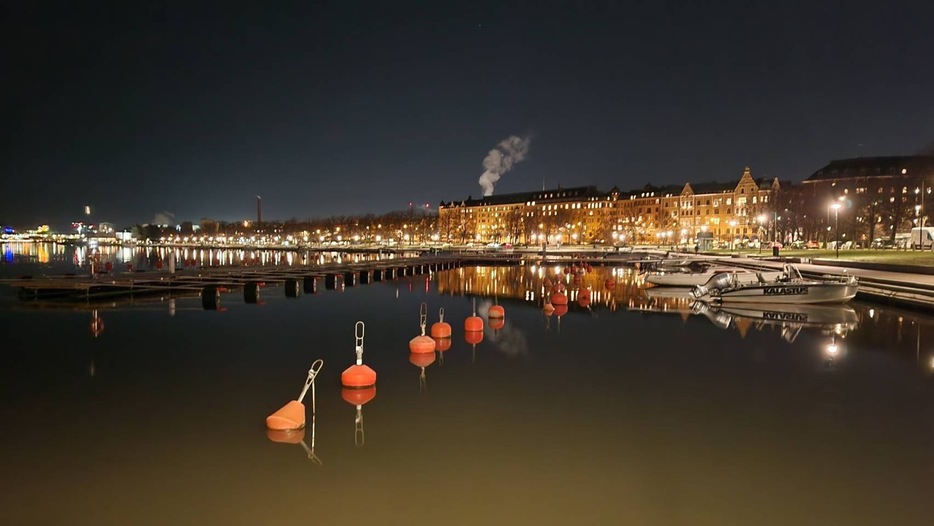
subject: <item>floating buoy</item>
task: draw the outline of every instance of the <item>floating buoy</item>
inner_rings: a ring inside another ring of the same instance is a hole
[[[436,344],[434,340],[425,334],[425,330],[427,322],[427,304],[423,302],[420,308],[420,322],[421,334],[410,340],[409,346],[412,353],[434,353]]]
[[[465,331],[471,332],[482,331],[483,329],[483,319],[476,315],[476,298],[473,301],[473,314],[465,319],[464,327]]]
[[[614,280],[612,278],[608,278],[604,283],[605,287],[606,288],[610,290],[614,289],[616,284]]]
[[[452,340],[450,337],[444,338],[439,338],[435,337],[437,338],[433,338],[435,342],[436,346],[436,350],[440,352],[444,352],[450,349],[452,345]]]
[[[555,305],[554,312],[554,314],[560,318],[562,316],[568,312],[568,308],[567,304],[563,304],[561,305]]]
[[[439,322],[434,323],[431,328],[431,337],[436,339],[445,338],[450,338],[452,334],[452,327],[446,322],[444,322],[444,311],[443,307],[439,309]]]
[[[364,333],[365,329],[363,321],[358,321],[355,326],[355,341],[356,363],[345,370],[341,376],[341,382],[344,387],[357,389],[371,387],[375,385],[377,376],[375,371],[362,363]]]
[[[504,318],[502,317],[497,318],[491,317],[489,321],[490,328],[496,331],[500,330],[500,329],[504,328],[505,322]]]
[[[488,317],[492,319],[499,318],[503,318],[505,313],[503,307],[497,304],[494,304],[489,308],[488,313]]]
[[[552,294],[550,299],[552,304],[556,307],[560,305],[566,306],[568,302],[568,298],[564,293],[560,292],[556,292]]]
[[[266,418],[266,424],[268,429],[277,430],[293,430],[305,428],[305,406],[301,403],[310,386],[312,389],[312,412],[315,413],[315,408],[314,381],[323,364],[323,360],[319,359],[314,362],[309,370],[308,375],[303,388],[297,400],[291,401],[274,413]]]

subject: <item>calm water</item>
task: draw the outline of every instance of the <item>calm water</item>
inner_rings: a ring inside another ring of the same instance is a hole
[[[541,308],[542,282],[556,269],[500,268],[462,269],[315,294],[290,299],[276,286],[262,289],[262,304],[246,304],[239,293],[224,294],[220,311],[204,311],[197,297],[96,306],[105,330],[94,337],[91,305],[21,303],[11,288],[0,288],[4,335],[0,406],[3,480],[0,504],[6,524],[293,524],[297,523],[448,524],[930,524],[929,496],[934,488],[934,318],[876,305],[852,303],[847,307],[804,311],[705,312],[685,299],[647,296],[632,268],[596,268],[577,283],[559,271],[574,301],[581,288],[593,290],[588,307],[573,301],[569,312],[545,317]],[[265,417],[298,395],[310,364],[319,357],[326,362],[316,384],[316,414],[303,435],[303,444],[278,443],[266,435]],[[365,361],[379,373],[376,397],[359,410],[341,397],[340,374],[354,360],[354,322],[365,321]],[[442,307],[455,332],[452,346],[423,370],[409,360],[408,341],[419,333],[419,306],[428,303],[430,325]],[[505,326],[472,346],[461,330],[475,300],[481,315],[495,300],[506,308]],[[5,257],[4,275],[17,275],[56,264]]]

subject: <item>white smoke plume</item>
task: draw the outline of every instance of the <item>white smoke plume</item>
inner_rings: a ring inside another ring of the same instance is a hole
[[[492,149],[482,163],[485,170],[478,182],[483,188],[484,196],[492,195],[495,184],[503,174],[507,172],[517,163],[524,160],[529,151],[530,137],[521,138],[516,136],[510,136],[499,143],[496,148]]]
[[[167,211],[163,211],[155,214],[154,218],[150,222],[150,224],[159,225],[175,225],[175,217],[173,213]]]

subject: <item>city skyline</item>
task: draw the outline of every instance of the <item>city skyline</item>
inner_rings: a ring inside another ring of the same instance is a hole
[[[50,224],[60,228],[83,217],[84,205],[91,205],[95,217],[121,226],[170,215],[178,222],[209,218],[231,221],[255,216],[255,195],[263,195],[265,217],[281,220],[384,212],[483,195],[480,180],[488,154],[509,136],[529,139],[527,154],[496,182],[494,193],[515,193],[543,187],[594,185],[603,189],[735,179],[748,164],[756,176],[798,182],[833,159],[919,153],[933,141],[934,109],[928,103],[934,76],[924,65],[934,40],[923,26],[934,8],[919,1],[879,6],[857,3],[796,6],[699,5],[444,5],[320,4],[290,7],[197,5],[58,6],[39,3],[8,8],[2,39],[11,52],[3,98],[6,134],[2,142],[7,202],[0,221],[22,227]]]

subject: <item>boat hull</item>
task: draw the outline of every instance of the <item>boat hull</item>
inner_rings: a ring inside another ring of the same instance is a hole
[[[743,285],[754,284],[758,282],[758,278],[757,273],[743,270],[741,271],[718,269],[703,272],[693,273],[679,273],[651,274],[645,277],[645,281],[657,286],[688,287],[705,284],[712,276],[725,272],[732,272],[735,276],[736,283]],[[773,281],[778,279],[782,273],[778,271],[771,272],[762,272],[763,278],[767,281]]]
[[[721,291],[711,291],[710,300],[725,303],[768,303],[772,304],[845,302],[855,297],[859,286],[851,283],[830,283],[802,282],[798,283],[752,285]]]

